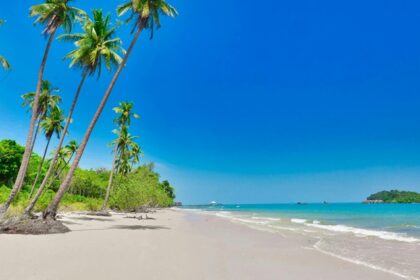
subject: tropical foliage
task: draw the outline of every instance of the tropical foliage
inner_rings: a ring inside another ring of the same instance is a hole
[[[124,52],[120,38],[116,37],[116,26],[112,26],[110,15],[104,16],[101,10],[93,9],[93,19],[85,18],[83,22],[83,33],[71,34],[65,34],[59,37],[60,40],[74,42],[76,49],[67,54],[64,58],[71,59],[70,67],[77,67],[85,71],[90,75],[97,73],[99,78],[103,66],[110,70],[114,67],[118,66],[122,61],[120,54]]]
[[[65,34],[59,37],[61,40],[74,41],[76,48],[64,57],[71,60],[70,67],[76,66],[84,71],[82,77],[73,99],[71,107],[57,149],[52,159],[51,164],[34,198],[26,209],[26,213],[30,214],[45,188],[52,173],[57,160],[59,160],[61,148],[64,142],[71,120],[76,105],[87,76],[98,72],[98,78],[99,78],[103,62],[108,70],[117,65],[121,59],[117,52],[123,52],[121,45],[121,40],[118,38],[114,38],[116,30],[115,27],[111,27],[110,16],[103,17],[102,11],[98,10],[93,10],[93,21],[86,16],[83,21],[83,27],[84,33],[72,34]],[[61,198],[65,193],[61,192]]]
[[[109,178],[108,185],[104,202],[103,210],[106,210],[113,184],[113,178],[115,173],[125,176],[131,171],[133,166],[139,162],[139,157],[141,153],[140,146],[135,141],[135,137],[128,132],[128,129],[131,123],[131,117],[139,119],[139,116],[132,112],[133,106],[133,102],[120,102],[119,107],[112,108],[118,115],[113,122],[119,127],[112,132],[117,135],[117,139],[112,142],[114,152],[111,172]]]
[[[160,175],[154,171],[152,163],[138,167],[124,176],[118,177],[115,182],[114,191],[110,197],[109,205],[112,209],[124,211],[131,211],[135,209],[140,209],[144,207],[162,207],[171,206],[174,202],[174,190],[167,181],[160,181]],[[83,169],[79,168],[76,171],[68,193],[64,197],[60,207],[64,210],[87,210],[94,211],[102,209],[109,178],[111,171],[104,169]],[[10,192],[11,183],[14,176],[16,176],[19,163],[23,154],[24,148],[12,140],[0,140],[0,204],[5,202]],[[58,187],[56,179],[42,194],[34,207],[34,211],[44,211],[53,198]],[[26,185],[13,202],[12,205],[14,212],[22,212],[23,210],[30,201],[30,187]],[[70,148],[72,152],[77,146],[72,140],[63,150]],[[33,156],[34,159],[33,170],[42,158],[35,154]],[[32,182],[33,178],[27,181]],[[66,155],[67,161],[69,155]]]
[[[24,150],[25,149],[12,140],[1,140],[0,143],[0,184],[11,184],[11,181],[14,180],[18,172],[19,166],[22,159],[22,155]]]
[[[30,8],[30,16],[35,17],[34,24],[41,24],[44,28],[43,33],[48,39],[44,52],[38,74],[37,84],[35,94],[33,99],[32,112],[25,149],[17,176],[13,187],[8,199],[0,209],[0,215],[2,215],[6,212],[20,190],[21,190],[24,183],[28,168],[36,136],[36,132],[34,136],[34,134],[36,123],[38,119],[38,109],[43,77],[50,49],[56,33],[59,27],[63,27],[65,31],[70,32],[75,21],[84,17],[86,13],[79,9],[68,5],[71,0],[46,0],[45,3],[35,5]]]
[[[70,167],[69,171],[63,180],[57,193],[47,210],[43,212],[43,219],[54,219],[57,213],[59,205],[70,185],[73,176],[82,157],[91,135],[96,124],[121,73],[143,29],[149,29],[154,30],[155,26],[154,24],[148,24],[151,22],[157,22],[156,28],[160,27],[159,15],[164,14],[172,17],[176,15],[176,11],[163,0],[132,0],[130,8],[123,8],[121,5],[118,9],[118,14],[121,15],[128,11],[132,11],[132,15],[137,19],[135,27],[136,31],[134,36],[126,52],[122,61],[116,71],[107,89],[104,94],[100,103],[87,129],[76,154],[75,159]],[[142,5],[138,4],[141,2],[148,4]],[[169,6],[171,9],[167,10]]]
[[[150,38],[154,38],[153,37],[154,30],[161,27],[160,16],[162,14],[171,17],[175,17],[178,13],[175,8],[170,5],[164,0],[131,0],[121,5],[117,8],[117,12],[119,16],[125,15],[127,13],[129,14],[126,20],[127,22],[134,21],[134,28],[141,29],[149,29],[151,33]]]
[[[159,181],[159,175],[150,168],[150,165],[143,165],[132,172],[117,182],[115,192],[110,200],[110,207],[116,209],[127,211],[135,211],[145,207],[165,207],[173,205],[174,201],[173,199],[167,191]]]
[[[126,51],[122,48],[122,41],[116,36],[118,24],[112,22],[110,15],[104,15],[100,9],[92,9],[92,19],[82,10],[71,5],[72,0],[45,0],[45,2],[30,7],[30,16],[35,17],[34,24],[43,26],[42,33],[47,40],[37,77],[36,91],[23,95],[23,105],[30,107],[31,117],[25,147],[21,147],[11,140],[4,140],[0,144],[0,183],[7,187],[0,188],[9,190],[7,196],[3,190],[0,197],[0,213],[1,217],[11,205],[26,205],[25,214],[30,214],[34,210],[44,210],[42,217],[54,219],[59,206],[65,205],[68,201],[89,199],[89,209],[102,204],[97,202],[103,200],[104,209],[108,204],[108,199],[112,199],[111,207],[123,210],[131,210],[146,206],[167,206],[173,204],[174,190],[167,181],[160,182],[159,175],[152,170],[151,166],[138,166],[142,152],[140,146],[136,141],[137,137],[130,134],[129,129],[132,118],[139,118],[132,112],[133,102],[122,102],[114,110],[118,115],[114,122],[117,127],[114,132],[117,136],[113,144],[114,157],[111,170],[83,170],[78,167],[93,130],[133,49],[143,30],[150,30],[152,39],[154,31],[161,26],[160,15],[175,17],[178,12],[164,0],[131,0],[117,7],[117,15],[128,15],[126,22],[134,22],[133,37]],[[66,118],[58,105],[63,99],[57,94],[58,90],[48,81],[43,78],[50,49],[60,27],[65,33],[58,37],[61,41],[70,41],[76,47],[64,57],[70,60],[70,68],[80,68],[82,75]],[[115,72],[79,145],[73,141],[63,148],[65,138],[69,133],[69,126],[73,119],[73,113],[87,76],[97,75],[98,81],[104,68]],[[38,135],[41,131],[47,140],[42,157],[32,153]],[[55,134],[60,141],[54,149],[52,158],[46,158]],[[11,68],[7,61],[0,55],[0,63],[4,69]],[[80,22],[81,32],[71,33],[75,24]],[[33,199],[32,196],[41,177],[42,181]],[[113,174],[117,175],[113,186]],[[115,193],[111,194],[111,188],[115,188]]]
[[[4,185],[11,186],[13,183],[17,175],[24,150],[24,148],[13,140],[0,140],[0,185]],[[34,153],[31,156],[27,174],[26,178],[27,186],[33,183],[37,174],[39,164],[41,161],[41,157]],[[45,170],[41,169],[41,175],[45,173]],[[28,189],[25,185],[24,189]]]
[[[72,0],[46,0],[45,3],[35,5],[30,8],[30,17],[36,17],[34,24],[39,24],[44,27],[43,34],[51,34],[55,32],[60,26],[67,32],[71,32],[73,26],[75,21],[85,17],[86,15],[85,11],[81,10],[76,7],[69,6],[69,2]]]

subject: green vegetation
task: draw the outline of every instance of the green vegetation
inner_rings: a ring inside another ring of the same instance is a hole
[[[122,176],[116,183],[114,195],[110,199],[110,208],[128,211],[134,211],[144,207],[167,207],[173,205],[174,199],[164,186],[164,184],[159,182],[159,174],[153,171],[153,165],[144,165],[129,173],[126,177]]]
[[[135,141],[136,136],[131,136],[128,130],[131,123],[131,117],[136,118],[140,118],[138,115],[132,112],[133,106],[133,102],[120,102],[119,107],[113,108],[114,112],[118,114],[114,121],[118,128],[112,132],[117,135],[117,139],[112,142],[114,149],[112,168],[110,174],[104,202],[103,211],[107,210],[109,198],[113,185],[113,180],[114,174],[120,174],[126,177],[130,171],[131,172],[133,166],[138,163],[141,152],[140,146]]]
[[[83,20],[81,20],[82,24],[83,33],[73,34],[64,34],[59,37],[61,40],[74,42],[76,49],[67,54],[64,58],[71,59],[70,68],[75,67],[82,69],[82,76],[74,96],[72,102],[65,124],[62,135],[50,165],[42,182],[37,193],[25,211],[27,214],[32,211],[45,188],[50,177],[53,173],[54,167],[60,158],[60,152],[69,128],[73,114],[86,79],[88,75],[93,76],[97,71],[99,79],[102,64],[104,64],[108,70],[116,66],[121,62],[121,58],[118,56],[118,52],[123,52],[121,45],[121,39],[115,38],[116,28],[111,27],[110,18],[109,16],[104,17],[101,11],[93,9],[93,21],[84,15]],[[65,192],[61,191],[60,196],[62,198]]]
[[[44,78],[43,77],[51,46],[55,38],[55,35],[59,28],[63,28],[67,32],[71,32],[73,26],[76,21],[79,21],[86,16],[86,13],[78,8],[69,6],[70,0],[46,0],[46,2],[41,4],[30,6],[30,16],[35,17],[34,24],[41,24],[44,28],[41,34],[48,38],[38,73],[38,77],[35,94],[33,98],[31,118],[29,126],[28,136],[25,144],[25,148],[19,170],[11,192],[8,198],[4,204],[0,209],[0,215],[5,213],[21,189],[25,182],[25,178],[28,170],[31,155],[36,138],[34,134],[35,128],[39,115],[40,97]],[[38,193],[35,199],[39,198]],[[49,179],[44,177],[44,181]]]
[[[0,140],[0,185],[12,185],[18,173],[20,163],[22,159],[22,155],[24,151],[24,148],[16,143],[14,140]],[[36,154],[31,154],[30,162],[26,178],[26,183],[31,184],[34,180],[37,174],[37,168],[41,160],[40,156]],[[44,170],[42,169],[40,174],[44,174]]]
[[[75,157],[66,176],[62,181],[56,195],[51,203],[43,213],[43,219],[54,219],[56,215],[60,203],[68,189],[75,172],[79,164],[94,128],[113,90],[118,79],[124,68],[127,61],[143,30],[150,30],[153,36],[153,30],[160,27],[160,16],[163,15],[171,17],[175,17],[177,15],[177,11],[163,0],[144,0],[140,1],[136,0],[132,0],[120,5],[117,9],[117,13],[120,17],[128,12],[130,15],[126,22],[134,21],[134,26],[133,30],[134,36],[122,60],[114,74],[107,89],[103,95],[102,99],[85,133]]]
[[[9,184],[13,182],[16,177],[21,162],[24,149],[13,140],[1,140],[0,143],[0,184]]]
[[[173,187],[166,181],[159,182],[160,175],[153,170],[153,164],[146,164],[138,167],[124,175],[122,174],[116,174],[113,191],[110,194],[110,201],[109,206],[113,209],[123,211],[132,211],[140,209],[144,207],[164,207],[171,206],[174,202],[174,194]],[[109,178],[111,171],[106,169],[88,170],[79,168],[76,171],[68,193],[65,194],[59,209],[66,211],[98,211],[102,209]],[[24,151],[24,148],[12,140],[0,140],[0,175],[2,179],[0,186],[0,204],[4,203],[10,194],[11,190],[11,185],[18,171],[18,167]],[[25,185],[22,191],[18,193],[16,199],[12,202],[10,212],[13,214],[21,214],[30,201],[30,185]],[[35,212],[44,211],[53,198],[58,187],[58,183],[56,180],[39,198],[34,208]],[[35,170],[41,159],[39,155],[33,154],[31,159],[35,162],[30,164]],[[33,172],[33,178],[26,181],[29,183],[33,181],[36,174]],[[71,149],[72,145],[66,148]]]
[[[112,208],[123,210],[132,210],[147,206],[170,206],[173,202],[175,192],[167,181],[160,183],[158,174],[148,166],[137,167],[142,150],[128,131],[131,117],[138,118],[131,111],[133,104],[129,102],[122,102],[115,112],[121,115],[114,121],[118,126],[111,170],[83,170],[78,167],[95,126],[142,32],[148,30],[153,38],[154,30],[161,27],[160,16],[176,17],[178,11],[163,0],[130,0],[116,8],[117,16],[129,15],[125,23],[133,22],[133,38],[126,51],[123,49],[122,42],[117,36],[117,27],[121,24],[113,24],[110,15],[103,15],[101,9],[92,9],[93,18],[89,18],[87,12],[70,5],[72,0],[48,0],[44,2],[30,7],[30,16],[35,18],[34,24],[43,26],[42,34],[47,40],[38,72],[36,88],[34,92],[23,95],[24,105],[30,107],[31,117],[25,146],[21,147],[11,140],[4,140],[0,146],[0,183],[4,185],[1,189],[0,204],[0,219],[12,207],[19,210],[24,209],[24,216],[30,216],[32,211],[43,210],[42,219],[55,219],[59,206],[74,209],[88,208],[92,210],[97,210],[103,197],[103,210],[107,208],[108,198]],[[68,115],[64,117],[63,111],[58,107],[63,98],[52,93],[58,91],[43,77],[50,50],[60,28],[64,34],[58,37],[59,41],[69,41],[74,43],[75,49],[66,55],[65,59],[70,59],[70,68],[79,68],[83,74],[71,103]],[[115,69],[113,76],[79,145],[72,141],[63,148],[65,138],[69,133],[69,127],[75,107],[87,77],[96,74],[99,80],[102,67],[111,72]],[[44,132],[47,142],[42,157],[33,154],[33,149],[40,131]],[[50,142],[55,134],[60,141],[54,150],[52,158],[47,158]],[[0,64],[7,70],[11,65],[0,55]],[[73,28],[76,23],[80,24],[81,33],[71,34]],[[41,183],[37,189],[39,178]],[[0,19],[0,25],[5,22]],[[113,183],[114,174],[116,178]]]
[[[382,191],[371,195],[366,199],[369,200],[381,200],[386,203],[420,203],[420,193],[405,191],[392,190],[390,191]]]

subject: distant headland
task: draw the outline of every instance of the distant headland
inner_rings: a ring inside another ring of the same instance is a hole
[[[392,191],[384,191],[378,192],[369,196],[364,202],[365,203],[369,203],[373,204],[378,203],[420,203],[420,193],[419,193],[408,191],[390,190]]]

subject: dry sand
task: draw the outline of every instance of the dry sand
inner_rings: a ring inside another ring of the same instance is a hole
[[[0,235],[0,279],[15,280],[102,280],[149,279],[202,280],[289,279],[370,279],[400,279],[395,276],[323,254],[308,247],[304,240],[288,235],[258,231],[239,224],[235,224],[218,217],[169,209],[148,215],[154,220],[141,220],[125,218],[133,214],[115,214],[111,217],[97,217],[84,214],[65,214],[62,219],[72,232],[64,234],[38,236]]]

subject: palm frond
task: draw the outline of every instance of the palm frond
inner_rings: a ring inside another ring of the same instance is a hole
[[[65,57],[66,59],[70,59],[70,67],[76,67],[86,69],[90,75],[96,74],[100,77],[102,66],[104,66],[109,70],[113,67],[119,65],[122,61],[119,54],[124,52],[121,40],[114,37],[116,32],[116,27],[111,25],[111,19],[109,15],[104,16],[101,10],[93,10],[93,14],[92,19],[87,17],[83,20],[83,33],[75,34],[66,34],[59,37],[60,39],[68,41],[74,42],[76,49],[68,53]]]
[[[11,66],[7,59],[1,55],[0,56],[0,64],[3,69],[7,71],[11,70]]]

